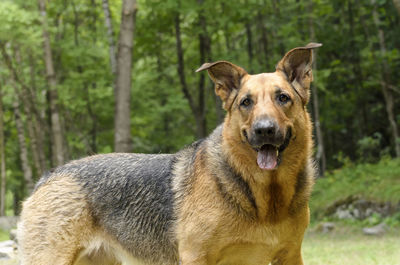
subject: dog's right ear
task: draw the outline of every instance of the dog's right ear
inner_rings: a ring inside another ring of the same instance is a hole
[[[238,66],[227,61],[218,61],[211,63],[204,63],[196,72],[207,70],[210,77],[215,85],[215,93],[220,97],[223,102],[223,106],[225,110],[229,110],[238,91],[240,87],[240,83],[243,76],[248,73],[242,68]]]

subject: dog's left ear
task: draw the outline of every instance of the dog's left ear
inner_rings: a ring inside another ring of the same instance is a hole
[[[211,63],[204,63],[196,72],[207,70],[210,77],[215,85],[215,93],[222,99],[224,109],[228,111],[229,110],[240,87],[241,78],[247,74],[247,73],[244,69],[234,64],[227,61],[218,61]]]
[[[303,105],[307,104],[309,100],[310,94],[309,90],[310,84],[313,80],[312,69],[312,64],[313,60],[312,51],[315,48],[321,47],[323,45],[319,43],[310,43],[303,47],[298,47],[291,50],[284,56],[276,66],[276,70],[281,72],[285,74],[288,80],[292,85],[301,98]]]

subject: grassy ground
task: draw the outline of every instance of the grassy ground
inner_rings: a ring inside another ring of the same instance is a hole
[[[351,227],[345,227],[326,234],[318,232],[308,232],[303,243],[303,256],[306,265],[341,265],[345,264],[358,265],[400,265],[400,233],[399,229],[391,229],[383,237],[373,237],[362,235],[361,228]]]
[[[328,234],[316,233],[312,227],[305,237],[303,245],[303,256],[306,265],[340,265],[344,264],[359,265],[400,265],[400,213],[388,218],[372,218],[362,221],[347,221],[337,224],[338,229]],[[357,196],[369,200],[380,202],[390,201],[395,205],[400,202],[400,159],[382,159],[378,164],[353,164],[349,162],[342,168],[326,174],[324,178],[317,179],[310,202],[311,216],[311,222],[315,225],[326,218],[325,214],[328,207],[338,201],[342,201],[351,196]],[[383,237],[370,237],[362,234],[362,227],[383,222],[392,227]]]

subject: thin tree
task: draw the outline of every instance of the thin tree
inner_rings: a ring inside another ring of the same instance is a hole
[[[29,58],[30,62],[30,68],[31,82],[30,87],[23,81],[13,63],[11,56],[7,53],[6,44],[4,43],[0,43],[0,52],[7,67],[10,73],[11,79],[18,85],[14,85],[15,92],[19,99],[23,104],[25,112],[28,116],[27,122],[29,135],[31,142],[33,158],[38,177],[42,174],[46,168],[43,139],[44,139],[44,131],[48,131],[46,124],[42,118],[37,107],[35,94],[32,90],[34,89],[35,85],[33,81],[35,73],[32,64],[32,57]],[[18,49],[15,49],[16,65],[21,65],[22,63],[20,58]]]
[[[58,107],[58,100],[57,83],[56,76],[53,64],[53,60],[51,48],[49,32],[48,31],[47,16],[46,9],[45,0],[39,0],[39,5],[40,13],[42,18],[43,38],[44,59],[45,63],[46,73],[49,91],[49,98],[51,126],[52,143],[53,165],[57,166],[63,164],[65,160],[64,153],[64,144],[62,127],[61,120]]]
[[[6,172],[5,155],[5,151],[4,130],[4,124],[3,120],[4,120],[3,106],[2,97],[2,92],[0,87],[0,178],[1,182],[0,187],[0,216],[5,216],[5,201],[6,195],[5,197],[6,189]]]
[[[393,0],[393,3],[395,6],[399,15],[400,15],[400,0]]]
[[[319,166],[319,172],[320,176],[323,176],[326,168],[326,160],[324,144],[320,121],[319,109],[319,105],[318,90],[314,82],[311,86],[312,98],[312,103],[314,118],[314,123],[317,142],[316,160]],[[312,10],[313,10],[312,2],[310,2],[309,7],[309,27],[310,41],[316,41],[314,26],[313,14]],[[316,61],[317,51],[313,51],[314,60],[313,65],[314,63],[313,67],[316,71],[317,65]],[[316,79],[315,76],[314,74],[314,79]]]
[[[396,157],[400,157],[400,145],[399,134],[396,122],[394,111],[394,99],[392,91],[390,88],[391,84],[390,77],[390,68],[386,60],[387,59],[381,59],[381,65],[380,69],[381,77],[380,83],[382,92],[384,97],[386,110],[391,130],[391,132],[395,149]],[[378,37],[380,50],[380,55],[383,56],[386,54],[386,48],[384,31],[380,26],[381,22],[378,14],[375,0],[370,0],[373,7],[372,16],[373,14],[373,20],[378,33]]]
[[[116,152],[131,152],[132,149],[130,113],[131,97],[131,85],[132,79],[131,75],[132,67],[132,58],[135,21],[137,9],[136,0],[123,0],[122,13],[120,28],[118,47],[117,64],[116,89],[115,90],[115,126],[114,147]]]
[[[189,104],[192,113],[195,119],[196,125],[196,135],[197,139],[206,137],[206,121],[205,116],[204,81],[204,74],[200,75],[199,83],[198,100],[197,105],[193,96],[189,90],[189,87],[186,80],[185,69],[184,54],[182,46],[181,33],[181,24],[180,13],[176,11],[175,16],[175,27],[176,49],[178,61],[177,68],[179,79],[181,84],[181,88],[184,95]],[[206,59],[206,37],[204,34],[205,21],[201,22],[202,16],[201,12],[199,18],[199,25],[203,28],[202,30],[203,32],[199,34],[199,40],[200,60],[204,63]],[[201,4],[201,1],[198,3]]]
[[[29,163],[28,154],[28,149],[26,144],[25,133],[24,127],[21,115],[18,97],[15,97],[15,99],[13,103],[13,109],[15,118],[15,122],[17,130],[18,139],[19,147],[20,151],[19,152],[24,178],[26,190],[29,195],[32,191],[34,187],[34,183],[32,174],[32,170]]]
[[[111,70],[113,77],[114,80],[116,75],[117,69],[117,63],[115,49],[114,32],[112,24],[112,18],[109,6],[109,4],[108,0],[102,0],[102,4],[105,22],[105,23],[107,30],[107,35],[109,47],[109,53]]]

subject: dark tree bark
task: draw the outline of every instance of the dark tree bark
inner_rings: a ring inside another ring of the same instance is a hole
[[[54,70],[52,54],[50,42],[50,38],[48,30],[46,8],[44,0],[39,0],[39,5],[40,13],[42,17],[43,37],[44,58],[46,70],[46,75],[48,84],[49,92],[49,98],[51,121],[52,149],[53,161],[53,165],[57,166],[62,165],[65,161],[64,139],[63,136],[62,124],[59,112],[58,103],[58,99],[57,84],[56,75]]]
[[[97,133],[97,117],[96,113],[92,110],[92,103],[90,99],[90,95],[89,90],[90,85],[89,82],[85,82],[82,89],[85,92],[84,97],[86,101],[86,108],[91,121],[90,138],[89,143],[87,147],[87,152],[91,154],[93,153],[97,153],[97,147],[96,143]],[[79,39],[79,15],[76,8],[74,1],[71,1],[74,13],[74,42],[76,47],[80,46]],[[77,65],[77,72],[81,74],[83,73],[83,68],[79,62]],[[95,30],[96,17],[93,16],[92,26],[92,30],[96,31]],[[92,8],[95,9],[95,1],[91,0]],[[91,86],[95,85],[95,81]]]
[[[98,153],[97,142],[98,117],[95,111],[94,111],[92,107],[90,94],[89,89],[89,87],[86,87],[86,99],[88,103],[87,108],[87,109],[92,121],[92,126],[90,134],[91,134],[91,139],[90,143],[91,147],[93,153]],[[98,17],[96,0],[90,0],[92,7],[92,30],[94,34],[93,35],[93,43],[95,44],[97,41],[97,28],[96,26]],[[93,89],[96,89],[97,85],[96,81],[93,81],[91,85]],[[115,57],[115,51],[114,53],[114,59]],[[115,74],[112,75],[115,76]]]
[[[27,117],[26,122],[28,133],[30,139],[30,143],[34,165],[36,170],[36,176],[38,177],[42,175],[45,169],[44,158],[41,159],[41,155],[44,157],[44,152],[38,148],[38,142],[41,142],[42,139],[38,141],[38,136],[35,130],[35,126],[36,121],[34,113],[38,111],[30,111],[35,108],[34,103],[36,99],[32,92],[31,94],[31,89],[25,85],[21,85],[22,84],[27,84],[19,78],[17,78],[21,81],[20,87],[21,86],[21,91],[15,86],[16,93],[19,97],[19,101],[23,103],[23,109]],[[21,59],[19,48],[15,46],[14,50],[15,56],[15,61],[17,65],[22,65],[23,63]],[[14,81],[16,84],[16,79],[14,75]]]
[[[197,0],[200,8],[199,13],[199,22],[200,32],[198,36],[199,40],[199,45],[200,59],[199,66],[207,61],[211,61],[211,41],[208,35],[207,30],[206,18],[204,14],[204,8],[203,4],[204,0]],[[199,77],[198,94],[197,121],[197,138],[202,138],[206,137],[207,133],[206,113],[205,94],[205,74],[200,74]],[[218,111],[217,114],[218,117]]]
[[[0,89],[0,181],[1,179],[0,188],[0,216],[5,216],[5,201],[6,195],[5,197],[6,191],[6,173],[5,154],[5,150],[4,129],[4,115],[3,111],[2,94],[1,87]]]
[[[349,64],[354,74],[354,79],[353,77],[352,82],[356,87],[361,96],[364,90],[363,82],[364,78],[362,73],[361,60],[359,52],[355,38],[349,38],[350,46],[351,47],[355,48],[354,52],[350,53]],[[360,117],[362,117],[358,123],[359,124],[355,124],[355,131],[360,139],[362,136],[362,132],[367,131],[366,126],[368,126],[368,112],[366,108],[366,104],[361,103],[364,99],[362,97],[358,97],[358,103],[357,103],[360,107],[359,109],[360,113]],[[350,0],[347,2],[348,6],[347,10],[350,28],[350,36],[355,36],[354,27],[355,29],[354,13],[353,2]]]
[[[114,31],[112,25],[112,18],[109,6],[108,0],[102,0],[102,4],[105,21],[105,24],[107,29],[107,33],[109,48],[109,53],[111,70],[113,77],[114,78],[115,78],[117,70],[117,63],[115,50]]]
[[[400,0],[393,0],[393,3],[396,8],[399,15],[400,15]]]
[[[32,90],[33,88],[28,86],[20,77],[13,64],[11,58],[7,52],[4,44],[0,44],[0,48],[4,61],[11,74],[11,78],[17,85],[14,86],[15,92],[17,94],[19,101],[23,103],[24,109],[28,116],[27,123],[29,135],[31,140],[32,154],[36,170],[38,176],[42,175],[46,168],[46,159],[45,157],[43,140],[45,131],[48,131],[48,127],[41,116],[37,107],[36,97]],[[31,87],[35,84],[33,80],[35,74],[34,72],[32,59],[30,56],[30,65],[29,63],[31,78]],[[22,63],[18,55],[18,49],[16,49],[16,59],[18,66]]]
[[[269,66],[270,68],[269,62],[268,43],[269,45],[268,40],[267,29],[264,23],[264,16],[262,12],[258,10],[257,19],[257,23],[260,33],[260,39],[261,51],[263,54],[263,56],[258,56],[258,57],[260,61],[260,65],[262,65],[265,67],[265,71],[268,71]]]
[[[381,85],[381,89],[384,97],[386,110],[389,123],[391,129],[392,139],[394,146],[396,157],[400,157],[400,145],[399,134],[396,122],[394,111],[394,99],[392,91],[390,88],[391,84],[390,75],[390,68],[386,60],[384,58],[381,62],[381,79],[380,81]],[[384,32],[380,26],[380,21],[376,5],[375,0],[371,0],[371,4],[373,5],[373,20],[378,32],[378,38],[379,42],[380,52],[382,56],[386,54],[386,48]]]
[[[323,136],[320,123],[319,112],[319,102],[317,86],[315,85],[316,81],[315,73],[314,75],[314,84],[311,84],[312,100],[312,104],[314,116],[314,123],[317,142],[317,147],[316,160],[319,166],[319,172],[320,176],[323,176],[326,169],[326,158],[324,145]],[[313,22],[312,3],[309,6],[309,31],[311,41],[315,41],[314,20]],[[317,65],[316,61],[317,57],[317,52],[313,51],[314,60],[313,67],[315,72],[317,69]]]
[[[194,116],[196,117],[196,112],[197,112],[195,104],[191,95],[189,91],[188,86],[186,80],[184,66],[184,61],[182,45],[181,39],[180,24],[180,17],[179,13],[175,13],[175,27],[176,41],[177,55],[178,61],[177,68],[179,79],[179,80],[181,84],[182,91],[189,104],[189,106]]]
[[[115,136],[114,140],[116,152],[131,152],[132,149],[130,113],[131,93],[131,83],[132,57],[135,21],[137,9],[136,0],[123,0],[122,12],[118,48],[116,85],[115,98]]]
[[[15,97],[15,99],[13,103],[13,109],[15,118],[15,122],[17,130],[18,140],[20,152],[19,153],[22,167],[25,184],[26,190],[29,195],[32,191],[34,187],[34,183],[32,174],[32,170],[29,163],[28,155],[28,151],[26,143],[25,136],[24,127],[19,107],[18,97]],[[16,85],[13,81],[13,85]]]
[[[247,50],[249,61],[249,68],[248,68],[250,73],[254,72],[253,71],[253,42],[251,27],[249,22],[248,21],[245,25],[246,34],[247,38]]]
[[[177,68],[183,94],[188,102],[196,123],[196,136],[198,139],[206,137],[207,133],[205,93],[205,76],[203,73],[199,76],[197,100],[196,104],[194,97],[189,90],[185,75],[184,62],[184,54],[182,46],[180,23],[181,25],[180,16],[178,12],[175,15],[175,28],[176,46],[178,62]],[[200,30],[198,37],[199,41],[200,65],[207,61],[211,61],[211,40],[207,32],[206,18],[204,12],[203,0],[198,0],[199,8],[200,6],[198,23]],[[216,108],[217,122],[220,123],[223,118],[221,103],[213,93]]]

